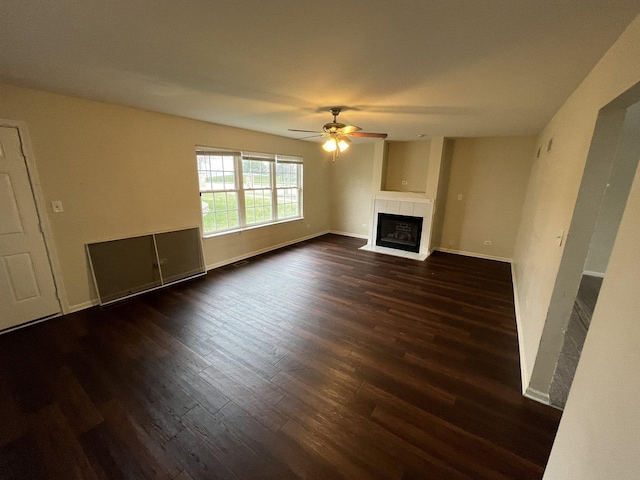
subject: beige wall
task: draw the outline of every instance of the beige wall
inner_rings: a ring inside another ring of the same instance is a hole
[[[443,145],[439,173],[438,184],[434,207],[435,208],[432,229],[432,236],[430,248],[432,250],[439,248],[442,243],[442,236],[444,224],[446,206],[450,177],[453,152],[454,143],[454,139],[443,139]]]
[[[520,349],[524,388],[528,386],[536,357],[563,249],[557,245],[557,237],[562,230],[566,231],[570,223],[597,116],[600,109],[640,79],[640,53],[637,47],[640,41],[640,21],[636,19],[547,125],[538,139],[538,145],[542,147],[542,154],[534,162],[528,186],[513,259],[513,270],[516,294],[516,309],[518,313]],[[554,138],[552,151],[548,154],[545,148],[550,138]]]
[[[588,255],[584,267],[584,271],[593,274],[605,274],[609,259],[616,237],[619,224],[626,205],[630,187],[634,177],[635,170],[637,166],[640,149],[640,129],[630,129],[626,128],[620,139],[613,169],[609,178],[608,185],[598,216],[596,227],[590,243]],[[638,110],[639,103],[634,110]],[[629,122],[625,120],[625,126]]]
[[[425,196],[433,200],[432,219],[430,236],[428,248],[429,252],[435,251],[440,245],[444,223],[444,215],[451,163],[452,147],[452,140],[440,136],[431,138],[430,147],[430,157],[425,192]]]
[[[425,193],[427,175],[428,173],[431,141],[427,140],[406,142],[397,142],[391,141],[387,143],[386,173],[384,185],[384,190]],[[407,185],[402,185],[403,180],[407,182]]]
[[[638,406],[640,386],[636,370],[640,362],[640,349],[637,344],[640,337],[640,297],[637,290],[640,283],[640,221],[640,173],[636,173],[634,182],[602,287],[597,305],[544,478],[548,480],[564,480],[570,478],[585,480],[613,479],[620,480],[634,480],[640,478],[640,416]]]
[[[337,159],[330,168],[331,184],[331,231],[366,238],[369,233],[372,212],[371,208],[372,196],[377,195],[396,197],[435,198],[441,172],[440,167],[444,137],[437,137],[430,140],[415,142],[394,142],[406,144],[412,143],[417,145],[401,147],[413,153],[413,163],[420,163],[420,178],[413,178],[414,185],[422,185],[422,191],[429,189],[434,191],[422,193],[381,190],[387,175],[387,163],[389,142],[378,140],[372,143],[363,143],[352,146],[344,156]],[[418,175],[415,170],[411,175]]]
[[[374,168],[374,143],[353,145],[344,156],[339,157],[330,167],[331,179],[330,197],[331,201],[331,231],[366,237],[368,233],[368,229],[371,215],[371,198],[374,193],[372,179]]]
[[[640,181],[637,173],[621,223],[598,302],[544,477],[548,480],[616,478],[622,480],[639,478],[640,422],[637,403],[640,396],[640,382],[631,368],[640,364],[640,327],[638,286],[640,282],[639,256],[640,234]],[[544,146],[550,137],[554,137],[551,155],[543,155],[535,162],[528,188],[514,256],[514,272],[522,361],[525,367],[523,382],[528,385],[562,252],[556,241],[558,230],[565,228],[570,222],[598,113],[601,108],[640,81],[640,17],[637,17],[558,112],[544,130],[538,143]]]
[[[495,137],[493,138],[474,138],[456,139],[453,146],[444,216],[444,222],[440,247],[444,249],[503,259],[511,259],[531,164],[534,153],[535,137]],[[492,245],[485,245],[484,241],[491,241]],[[458,200],[458,195],[462,195],[462,200]]]
[[[517,231],[517,227],[536,139],[532,137],[498,137],[454,140],[435,139],[431,141],[411,142],[390,142],[391,146],[401,143],[421,144],[413,150],[422,152],[421,158],[434,156],[434,140],[440,140],[437,156],[442,156],[442,162],[428,161],[420,179],[414,179],[414,183],[426,186],[432,176],[433,191],[438,186],[437,198],[431,191],[437,202],[434,223],[434,239],[439,239],[436,245],[471,254],[510,260]],[[376,153],[374,144],[362,144],[354,146],[330,167],[331,181],[331,231],[366,237],[371,219],[371,195],[385,194],[375,187],[380,183],[374,177],[384,175],[384,169],[376,168],[375,161]],[[463,194],[463,202],[456,201],[459,193]],[[484,245],[484,240],[492,240],[491,246]],[[430,168],[439,164],[438,170]]]
[[[304,156],[304,219],[203,241],[207,265],[221,264],[231,259],[329,229],[329,202],[326,194],[329,183],[327,168],[330,164],[316,144],[135,109],[0,84],[0,119],[26,121],[36,162],[69,305],[76,308],[84,306],[94,298],[84,248],[84,243],[201,224],[194,146],[201,145],[298,155]],[[53,214],[50,205],[52,200],[62,200],[64,213]]]

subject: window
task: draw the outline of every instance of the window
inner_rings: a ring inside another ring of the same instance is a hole
[[[279,219],[293,218],[301,216],[300,205],[301,205],[300,198],[301,189],[299,188],[300,182],[300,164],[283,162],[276,164],[276,179],[275,183],[277,198],[277,214]]]
[[[197,147],[196,152],[203,223],[203,231],[205,235],[283,221],[302,217],[302,158],[298,157],[259,153],[234,151],[204,147]]]
[[[240,227],[240,222],[236,168],[236,158],[234,153],[219,152],[198,152],[197,157],[202,211],[203,217],[203,232],[207,233],[236,228]]]
[[[246,224],[251,225],[272,221],[273,220],[272,183],[272,162],[267,160],[263,160],[259,158],[243,156],[242,163]]]

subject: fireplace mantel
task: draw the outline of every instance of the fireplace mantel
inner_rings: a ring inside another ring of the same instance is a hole
[[[418,196],[377,195],[372,197],[372,212],[368,239],[368,243],[361,249],[370,251],[419,260],[424,260],[430,255],[429,246],[431,233],[433,210],[433,200],[429,198]],[[378,213],[383,213],[408,216],[421,217],[423,221],[419,253],[410,252],[376,245],[377,224],[378,220]]]

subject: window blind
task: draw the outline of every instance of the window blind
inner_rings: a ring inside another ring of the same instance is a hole
[[[276,162],[279,163],[298,164],[302,164],[303,162],[303,158],[301,157],[296,156],[280,155],[276,155]]]
[[[245,160],[263,161],[272,162],[276,162],[276,155],[267,153],[247,152],[243,151],[241,154],[242,159]]]
[[[196,146],[196,155],[200,155],[223,156],[240,156],[241,152],[233,150],[229,150],[218,148],[206,147]]]
[[[303,164],[303,158],[298,156],[274,154],[258,152],[242,151],[230,150],[219,148],[196,146],[196,155],[240,156],[244,160],[264,161],[291,164]]]

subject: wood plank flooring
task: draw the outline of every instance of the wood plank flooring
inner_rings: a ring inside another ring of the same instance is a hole
[[[511,278],[508,264],[435,252],[425,263],[357,250],[363,240],[327,235],[252,259],[244,265],[221,268],[204,277],[155,292],[106,308],[93,308],[0,336],[0,478],[5,479],[320,479],[541,479],[561,413],[521,397]]]

